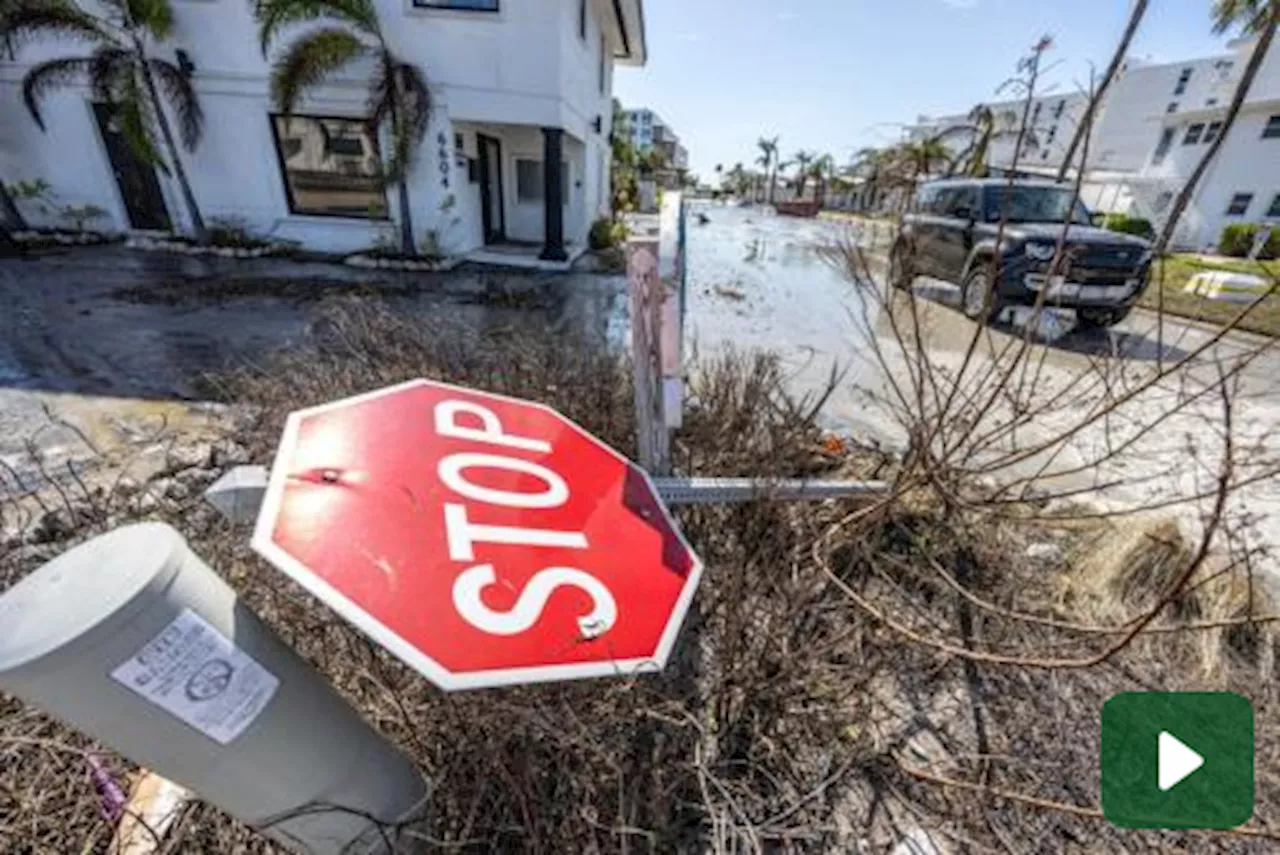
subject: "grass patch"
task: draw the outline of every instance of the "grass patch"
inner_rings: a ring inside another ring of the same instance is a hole
[[[1260,275],[1264,269],[1273,276],[1280,277],[1280,261],[1260,262],[1220,260],[1207,263],[1192,255],[1175,255],[1164,258],[1163,265],[1164,308],[1167,313],[1221,325],[1229,324],[1245,306],[1241,304],[1214,301],[1183,291],[1189,280],[1198,273],[1216,270],[1226,270]],[[1240,329],[1272,336],[1280,336],[1280,295],[1272,294],[1252,310],[1239,324]],[[1153,274],[1153,283],[1140,299],[1139,305],[1151,309],[1156,309],[1161,278],[1161,269],[1158,265]]]

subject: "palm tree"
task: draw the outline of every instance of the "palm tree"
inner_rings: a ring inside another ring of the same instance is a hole
[[[41,130],[46,130],[39,104],[49,92],[87,78],[94,98],[110,106],[131,149],[143,161],[176,178],[188,212],[193,236],[198,243],[208,243],[209,235],[192,190],[164,108],[166,101],[178,122],[183,146],[193,152],[202,138],[203,114],[188,70],[149,53],[172,34],[174,16],[169,0],[102,0],[109,13],[98,17],[65,0],[28,0],[14,4],[0,19],[0,39],[16,46],[39,37],[71,37],[96,46],[90,56],[66,57],[43,62],[31,68],[23,79],[23,97],[26,108]],[[157,128],[165,152],[162,157],[155,139]]]
[[[989,174],[991,143],[1003,138],[1017,137],[1020,131],[1018,117],[1014,111],[1002,111],[997,113],[985,104],[977,104],[968,115],[968,124],[953,125],[943,130],[936,138],[941,141],[960,135],[967,135],[970,141],[965,149],[953,161],[953,168],[975,177],[985,177]],[[1037,145],[1032,129],[1027,129],[1024,144]]]
[[[1219,35],[1239,27],[1246,35],[1256,37],[1257,41],[1224,118],[1221,130],[1206,151],[1171,206],[1168,216],[1155,245],[1155,255],[1160,258],[1170,242],[1178,223],[1191,201],[1200,182],[1220,150],[1235,122],[1275,36],[1280,19],[1280,0],[1216,0],[1213,9],[1213,31]]]
[[[745,170],[743,163],[739,162],[734,165],[725,175],[722,185],[722,189],[727,189],[737,197],[745,197],[751,188],[752,179]]]
[[[874,207],[875,197],[879,189],[880,169],[882,154],[882,150],[870,147],[866,147],[855,152],[845,173],[852,179],[863,177],[865,181],[858,196],[857,206],[859,210],[864,210]]]
[[[760,167],[759,179],[756,185],[755,202],[763,202],[765,193],[764,184],[769,178],[769,165],[773,165],[773,155],[768,146],[769,141],[762,137],[754,145],[759,146],[761,154],[755,160],[755,165]]]
[[[614,97],[613,102],[613,118],[610,137],[612,153],[611,181],[612,201],[612,210],[615,217],[620,213],[629,209],[635,202],[638,196],[637,183],[637,174],[639,163],[639,155],[630,134],[626,132],[625,112],[620,101]]]
[[[255,15],[259,24],[259,39],[264,56],[281,29],[296,24],[308,24],[319,18],[329,18],[342,24],[310,28],[296,38],[272,64],[271,89],[273,100],[284,115],[290,115],[304,94],[360,58],[372,57],[375,70],[369,82],[369,124],[375,128],[389,122],[392,152],[383,172],[384,182],[398,187],[402,253],[416,255],[408,188],[408,176],[427,130],[432,105],[428,84],[420,69],[399,59],[391,49],[380,26],[373,0],[257,0]]]
[[[763,155],[756,162],[762,164],[765,174],[765,180],[768,185],[768,193],[767,200],[770,205],[774,202],[780,137],[776,136],[772,138],[760,138],[756,143]],[[770,171],[770,164],[774,165],[774,170]]]
[[[821,208],[825,204],[828,183],[835,170],[835,162],[833,157],[829,154],[824,153],[816,157],[809,170],[809,174],[815,181],[815,200]]]
[[[1092,95],[1084,113],[1076,128],[1057,175],[1057,182],[1064,182],[1068,172],[1087,131],[1093,123],[1098,108],[1118,74],[1128,53],[1131,44],[1147,10],[1150,0],[1135,0],[1129,21],[1115,52],[1096,90]]]
[[[793,162],[796,167],[797,173],[797,189],[796,194],[797,198],[802,198],[806,187],[809,167],[816,157],[815,153],[804,150],[798,150],[793,157]]]
[[[899,148],[899,157],[903,164],[911,169],[913,179],[932,174],[933,167],[938,164],[948,165],[953,161],[950,151],[940,137],[936,136],[902,144]]]

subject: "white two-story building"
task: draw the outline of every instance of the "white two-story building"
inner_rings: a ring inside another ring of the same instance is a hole
[[[993,116],[993,135],[988,152],[988,164],[998,168],[1012,162],[1026,114],[1026,133],[1021,135],[1023,147],[1018,161],[1024,169],[1049,172],[1057,169],[1063,159],[1072,134],[1087,106],[1087,98],[1077,93],[1038,96],[1028,105],[1025,100],[1009,100],[986,104]],[[960,156],[972,146],[978,134],[975,122],[967,112],[936,117],[919,116],[915,125],[908,127],[906,136],[909,141],[915,142],[939,136],[954,155]]]
[[[1175,197],[1223,128],[1223,119],[1256,42],[1250,38],[1232,42],[1229,53],[1206,58],[1158,65],[1129,60],[1102,103],[1090,138],[1088,162],[1081,197],[1092,209],[1141,216],[1161,227]],[[1280,223],[1280,49],[1272,47],[1221,150],[1200,184],[1173,237],[1175,247],[1203,250],[1217,243],[1224,227],[1232,223]],[[1087,105],[1083,93],[1039,96],[1032,103],[1028,125],[1035,130],[1036,145],[1026,145],[1017,160],[1018,170],[1033,174],[1055,174]],[[928,138],[969,122],[964,114],[934,118],[922,117],[906,131],[909,140]],[[990,163],[997,168],[1014,164],[1013,135],[1003,137],[993,144]],[[1006,126],[1019,127],[1024,103],[1013,101],[990,105]],[[963,133],[946,136],[952,150],[962,150],[970,139]]]
[[[642,65],[647,58],[642,0],[374,0],[385,36],[397,56],[420,67],[429,82],[434,102],[429,129],[407,182],[417,240],[453,256],[524,255],[561,263],[585,247],[591,222],[609,213],[613,71],[616,64]],[[257,233],[332,252],[352,252],[396,238],[398,194],[376,180],[387,140],[365,124],[369,78],[358,64],[314,93],[288,119],[278,114],[268,94],[269,57],[263,57],[247,0],[174,0],[175,33],[157,52],[194,69],[193,82],[206,118],[203,139],[196,151],[181,154],[204,219],[239,218]],[[0,65],[0,177],[8,183],[39,178],[49,182],[60,205],[96,205],[108,213],[100,227],[127,232],[183,230],[188,215],[174,180],[136,159],[85,84],[51,94],[43,107],[47,131],[39,130],[21,102],[21,79],[28,68],[45,59],[86,54],[85,44],[62,39],[29,45]]]
[[[1093,192],[1084,199],[1100,208],[1132,213],[1162,225],[1175,197],[1205,155],[1206,147],[1221,134],[1225,115],[1255,44],[1251,39],[1232,43],[1232,53],[1192,61],[1131,67],[1117,83],[1114,94],[1108,100],[1107,113],[1128,114],[1134,117],[1118,125],[1128,137],[1145,142],[1145,156],[1134,172],[1115,175],[1090,175]],[[1280,223],[1280,50],[1273,48],[1263,63],[1240,112],[1174,233],[1174,245],[1201,250],[1217,243],[1225,226],[1234,223]],[[1103,145],[1127,138],[1103,128]]]

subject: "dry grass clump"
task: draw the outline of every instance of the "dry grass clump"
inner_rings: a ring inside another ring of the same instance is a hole
[[[1108,571],[1085,561],[1072,577],[1069,558],[1101,538],[1099,526],[1050,528],[1035,520],[974,515],[919,487],[879,503],[756,504],[681,508],[678,520],[708,566],[672,663],[662,675],[445,695],[377,647],[248,550],[246,530],[229,528],[197,503],[161,503],[146,514],[171,521],[282,637],[331,680],[371,723],[412,755],[431,784],[425,820],[407,831],[430,851],[585,853],[889,852],[905,838],[949,852],[1271,851],[1275,842],[1202,834],[1130,833],[1112,829],[1098,816],[1097,719],[1101,705],[1113,692],[1145,688],[1203,688],[1201,632],[1151,632],[1103,666],[1073,669],[1009,666],[982,656],[1084,655],[1105,643],[1188,559],[1180,539],[1113,548]],[[219,380],[224,394],[248,407],[234,438],[258,460],[268,459],[289,410],[423,375],[547,402],[626,453],[633,448],[634,428],[628,367],[599,343],[507,327],[487,331],[412,323],[361,305],[343,304],[328,314],[313,343],[282,353],[274,364]],[[893,478],[899,464],[867,452],[833,454],[813,420],[820,399],[798,402],[785,396],[776,361],[766,356],[738,355],[703,364],[693,379],[689,413],[675,445],[678,470],[695,474],[791,477],[838,470]],[[0,852],[105,852],[112,824],[103,820],[82,752],[97,749],[37,711],[0,698]],[[1260,754],[1256,829],[1272,830],[1274,704],[1257,686],[1275,678],[1266,643],[1222,658],[1211,684],[1248,693],[1258,706]],[[168,852],[276,852],[252,831],[208,806],[194,805],[170,837]],[[0,584],[8,584],[49,555],[92,533],[82,528],[47,545],[21,544],[0,552]],[[1173,609],[1156,627],[1230,613],[1224,594],[1192,611]],[[1058,543],[1065,558],[1046,562],[1025,557],[1031,542]],[[102,526],[136,515],[137,508],[104,516]],[[882,613],[869,613],[854,597],[876,603]],[[111,758],[117,776],[128,765]]]

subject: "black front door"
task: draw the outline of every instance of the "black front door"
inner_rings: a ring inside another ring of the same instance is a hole
[[[499,140],[482,135],[477,135],[479,153],[482,218],[486,244],[506,241],[502,171],[501,144]]]
[[[119,129],[111,106],[95,102],[93,106],[95,115],[115,178],[132,228],[139,230],[169,230],[171,224],[154,168],[136,155]]]

